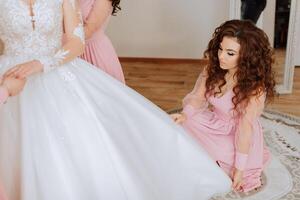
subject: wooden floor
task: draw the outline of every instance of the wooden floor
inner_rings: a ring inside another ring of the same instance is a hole
[[[166,111],[181,107],[181,99],[192,89],[195,82],[205,63],[204,61],[181,61],[163,60],[159,61],[150,59],[146,60],[121,59],[121,61],[125,75],[127,85],[135,90]],[[294,86],[293,93],[288,95],[281,95],[271,104],[267,106],[268,108],[297,116],[300,116],[300,69],[298,66],[295,70]]]

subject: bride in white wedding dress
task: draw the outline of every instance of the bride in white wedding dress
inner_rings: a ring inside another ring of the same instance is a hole
[[[0,179],[10,200],[201,200],[206,199],[217,193],[224,193],[230,190],[231,181],[196,143],[160,109],[140,95],[81,59],[76,58],[83,50],[84,36],[77,2],[73,0],[36,0],[32,2],[28,0],[0,0],[0,37],[5,45],[4,53],[0,58],[0,73],[5,76],[26,77],[27,82],[20,96],[10,98],[0,111]],[[67,36],[67,41],[63,47],[61,43],[63,30]]]

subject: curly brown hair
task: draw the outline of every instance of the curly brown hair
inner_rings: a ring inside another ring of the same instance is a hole
[[[268,103],[275,95],[275,84],[274,73],[272,70],[272,65],[274,61],[273,57],[274,53],[271,47],[266,33],[257,27],[250,21],[235,20],[231,20],[225,22],[216,28],[205,52],[203,57],[208,58],[208,65],[206,69],[208,76],[206,82],[206,96],[211,94],[216,95],[221,93],[221,88],[226,84],[225,75],[228,70],[222,69],[219,62],[218,55],[218,51],[221,43],[224,37],[229,37],[236,38],[240,46],[238,64],[238,68],[234,75],[236,79],[236,84],[233,89],[234,95],[232,99],[234,106],[234,110],[240,113],[248,104],[251,97],[262,95],[264,92]]]
[[[115,16],[118,11],[121,10],[120,4],[120,0],[110,0],[112,3],[113,10],[112,11],[112,15],[114,15]]]

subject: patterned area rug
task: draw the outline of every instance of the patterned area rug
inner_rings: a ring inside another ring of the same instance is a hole
[[[267,110],[262,114],[261,120],[264,130],[265,141],[269,148],[272,154],[272,158],[270,163],[264,171],[262,178],[263,185],[258,189],[245,194],[243,193],[232,192],[224,196],[213,197],[212,200],[235,200],[239,199],[252,200],[300,200],[300,118],[294,117],[274,111]],[[171,111],[170,113],[177,112],[175,111]]]

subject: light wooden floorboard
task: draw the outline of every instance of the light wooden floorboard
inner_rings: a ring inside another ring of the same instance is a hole
[[[196,63],[182,62],[171,62],[163,61],[165,62],[153,61],[129,61],[127,60],[122,62],[123,69],[125,74],[127,85],[135,90],[166,111],[181,107],[181,99],[192,89],[199,73],[201,72],[205,62]],[[285,95],[281,95],[275,99],[273,103],[268,105],[267,108],[294,115],[300,116],[300,67],[296,67],[294,77],[294,86],[292,94]],[[281,74],[279,68],[275,66],[274,68]],[[277,78],[278,81],[281,78]]]

